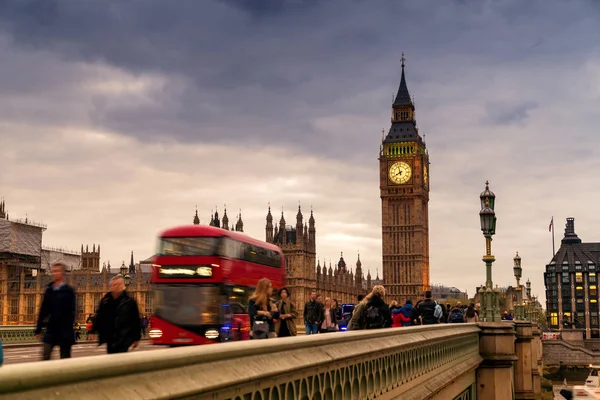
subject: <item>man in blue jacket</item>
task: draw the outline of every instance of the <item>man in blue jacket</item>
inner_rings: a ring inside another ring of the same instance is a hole
[[[35,334],[36,338],[42,339],[41,331],[44,326],[47,328],[43,338],[44,345],[43,350],[43,360],[49,360],[53,349],[56,345],[60,347],[60,358],[71,358],[71,348],[74,343],[74,333],[73,328],[75,320],[75,315],[76,303],[74,290],[66,282],[66,265],[62,263],[54,263],[51,267],[51,272],[53,281],[46,289],[39,313]]]

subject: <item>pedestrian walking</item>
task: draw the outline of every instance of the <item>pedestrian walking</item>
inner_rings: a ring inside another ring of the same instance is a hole
[[[467,323],[479,322],[479,318],[475,308],[474,307],[470,305],[467,309],[467,310],[465,314],[465,319]]]
[[[324,313],[324,308],[322,303],[317,299],[322,296],[318,296],[314,289],[311,293],[311,300],[305,304],[304,311],[304,320],[306,332],[307,335],[315,334],[319,333],[319,329],[325,318]]]
[[[338,322],[336,314],[335,309],[332,305],[332,301],[328,296],[325,300],[324,309],[324,319],[320,326],[320,332],[322,333],[335,332],[339,331]]]
[[[85,325],[86,333],[86,340],[90,341],[91,340],[95,340],[95,335],[93,329],[93,322],[94,318],[93,314],[89,314],[89,315],[86,321],[86,327]]]
[[[298,316],[295,305],[290,299],[290,294],[288,288],[281,288],[278,293],[280,299],[277,303],[277,308],[281,315],[275,325],[275,330],[277,337],[296,336],[297,333],[295,320]]]
[[[66,265],[62,263],[54,263],[51,267],[51,274],[53,282],[49,284],[45,291],[38,317],[36,328],[34,333],[36,338],[43,341],[43,360],[50,360],[52,351],[56,345],[60,347],[60,358],[70,358],[72,345],[74,344],[74,331],[76,300],[74,289],[66,283]],[[44,335],[41,334],[44,327],[46,328]]]
[[[271,281],[266,278],[262,278],[258,283],[254,293],[250,298],[248,308],[248,313],[251,326],[250,339],[260,339],[273,338],[277,336],[273,319],[279,317],[279,313],[275,304],[273,304],[270,298],[273,289]]]
[[[436,307],[441,314],[441,308],[438,308],[439,305],[432,299],[432,295],[431,291],[425,291],[425,299],[421,302],[420,302],[416,308],[417,313],[421,318],[423,325],[438,324],[440,319],[441,315],[436,315]]]
[[[75,342],[78,343],[76,342],[80,341],[81,331],[81,327],[80,323],[76,323],[75,328]]]
[[[145,314],[142,318],[141,324],[142,326],[142,337],[145,337],[149,323],[149,321],[146,315]]]
[[[141,330],[140,317],[137,302],[127,294],[123,276],[117,275],[111,279],[109,284],[110,292],[105,295],[101,301],[93,321],[94,329],[98,334],[99,340],[99,345],[106,343],[108,354],[121,353],[127,352],[129,349],[134,350],[138,345],[141,338]]]

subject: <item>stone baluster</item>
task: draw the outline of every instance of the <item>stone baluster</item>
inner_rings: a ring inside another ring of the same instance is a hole
[[[532,328],[532,335],[533,337],[531,349],[532,348],[531,358],[532,360],[532,370],[533,388],[533,392],[537,395],[541,393],[541,378],[543,374],[542,356],[541,349],[541,331],[538,325],[534,325]]]
[[[533,366],[532,353],[532,324],[528,321],[514,321],[516,333],[515,350],[518,360],[515,364],[514,372],[515,390],[515,400],[534,399],[532,370]]]
[[[480,351],[483,361],[477,369],[477,399],[497,400],[513,399],[513,378],[512,369],[513,365],[517,359],[515,352],[515,337],[516,333],[512,324],[501,322],[486,322],[478,324],[481,330],[479,344]]]

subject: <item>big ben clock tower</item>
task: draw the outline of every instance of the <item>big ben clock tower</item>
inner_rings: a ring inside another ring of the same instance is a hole
[[[405,76],[405,60],[403,54],[401,82],[392,107],[391,126],[387,135],[383,140],[379,157],[380,175],[380,194],[382,202],[382,247],[384,283],[390,298],[402,302],[406,299],[412,299],[414,303],[430,285],[429,267],[428,202],[429,200],[429,159],[425,144],[418,132],[415,117],[415,108],[407,87]]]

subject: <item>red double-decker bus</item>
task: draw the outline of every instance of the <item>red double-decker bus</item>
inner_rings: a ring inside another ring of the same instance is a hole
[[[254,239],[242,234],[210,226],[193,225],[172,228],[161,233],[158,240],[158,250],[154,260],[152,277],[155,311],[150,321],[149,335],[154,345],[196,345],[248,339],[249,323],[246,304],[260,278],[269,278],[276,290],[285,284],[285,261],[280,247]]]

